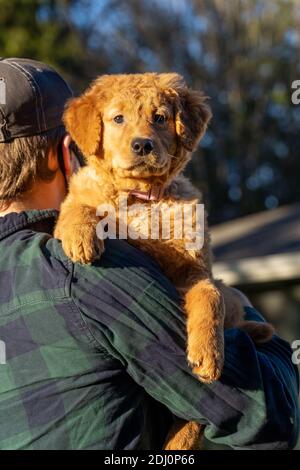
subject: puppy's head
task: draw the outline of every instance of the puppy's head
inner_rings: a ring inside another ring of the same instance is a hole
[[[211,114],[202,93],[191,90],[187,87],[181,76],[172,73],[168,74],[149,73],[150,74],[121,75],[109,75],[101,77],[81,96],[70,101],[67,106],[64,116],[64,121],[67,129],[87,159],[88,163],[100,170],[103,164],[115,174],[122,185],[122,179],[132,181],[132,186],[140,180],[144,181],[166,183],[183,169],[204,133]]]

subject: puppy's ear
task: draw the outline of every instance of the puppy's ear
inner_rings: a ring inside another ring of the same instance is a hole
[[[72,99],[67,103],[64,114],[63,119],[66,129],[83,153],[85,157],[99,153],[101,147],[102,133],[102,125],[101,116],[96,107],[96,104],[91,94],[85,94],[85,95]]]
[[[189,89],[180,75],[173,73],[168,74],[161,74],[161,84],[170,90],[171,94],[175,97],[175,120],[176,132],[180,140],[182,145],[186,150],[191,151],[195,150],[201,138],[204,134],[208,124],[212,116],[209,106],[206,103],[206,98],[201,92]]]
[[[191,151],[195,150],[199,142],[206,130],[208,124],[212,116],[209,106],[206,103],[206,99],[202,93],[184,88],[186,89],[179,93],[179,103],[177,103],[177,109],[175,118],[176,132],[180,140],[182,145],[186,150]]]

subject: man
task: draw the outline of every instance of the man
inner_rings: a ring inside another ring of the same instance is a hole
[[[61,77],[44,64],[23,59],[0,60],[0,78],[5,85],[5,98],[0,107],[0,339],[5,346],[6,363],[0,366],[0,449],[161,449],[172,420],[172,413],[187,420],[194,420],[206,425],[206,440],[212,444],[236,448],[261,449],[293,448],[297,440],[299,419],[297,403],[298,375],[291,361],[291,351],[287,343],[275,336],[270,342],[257,348],[245,332],[234,328],[225,332],[225,365],[221,380],[210,385],[202,384],[192,374],[186,362],[184,316],[180,308],[176,292],[151,259],[122,240],[109,240],[100,262],[90,266],[72,263],[63,253],[60,242],[51,237],[58,210],[67,192],[67,182],[71,175],[75,156],[70,150],[70,139],[65,133],[61,120],[64,103],[71,95],[71,91]],[[259,315],[245,298],[245,316],[250,319],[260,319]]]

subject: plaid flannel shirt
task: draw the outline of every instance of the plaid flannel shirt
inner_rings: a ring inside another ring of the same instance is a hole
[[[196,420],[206,425],[206,439],[213,444],[239,448],[259,449],[290,448],[294,446],[298,436],[298,373],[291,361],[291,351],[288,344],[276,336],[267,344],[256,348],[246,333],[235,328],[225,332],[225,364],[222,379],[210,385],[202,384],[193,376],[186,362],[184,316],[180,308],[176,291],[150,258],[125,242],[118,240],[107,241],[105,253],[100,262],[90,266],[74,264],[64,255],[60,242],[52,238],[51,234],[57,213],[49,210],[13,213],[0,219],[0,339],[5,347],[6,364],[0,364],[0,449],[161,449],[170,424],[172,413],[187,420]],[[246,308],[248,318],[260,318],[254,309]]]

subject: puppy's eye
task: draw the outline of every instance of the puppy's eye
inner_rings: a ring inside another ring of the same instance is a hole
[[[154,117],[154,122],[160,124],[164,124],[166,121],[166,119],[164,115],[159,114],[155,114]]]
[[[116,123],[118,124],[122,124],[124,121],[124,116],[122,115],[118,115],[113,118]]]

